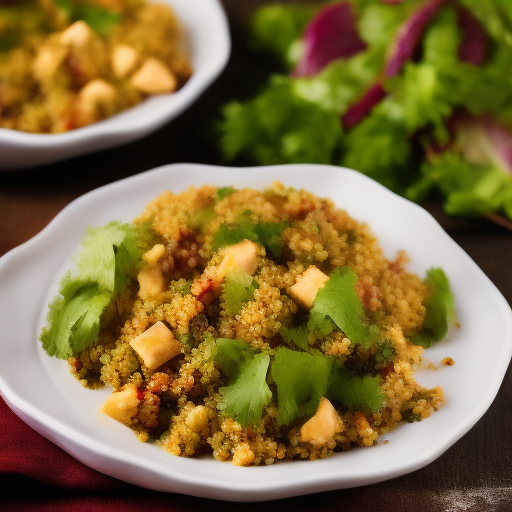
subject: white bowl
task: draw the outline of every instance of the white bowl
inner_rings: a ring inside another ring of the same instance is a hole
[[[193,74],[187,83],[175,93],[150,97],[140,104],[126,111],[100,122],[68,132],[56,134],[35,134],[0,128],[0,170],[14,169],[45,164],[127,143],[153,132],[176,117],[193,103],[224,69],[229,57],[231,46],[229,28],[226,16],[219,0],[160,0],[171,6],[184,27],[190,46]]]
[[[512,313],[505,299],[465,252],[447,235],[426,211],[389,191],[360,173],[341,168],[317,165],[295,165],[242,169],[175,163],[99,188],[72,202],[37,236],[3,256],[0,263],[0,392],[12,409],[33,428],[84,463],[108,475],[152,489],[234,501],[267,500],[368,484],[396,477],[418,469],[433,461],[470,429],[488,409],[500,387],[512,354]],[[410,269],[422,275],[430,266],[441,266],[449,276],[454,293],[460,328],[452,330],[444,341],[427,350],[424,355],[436,364],[448,356],[455,360],[454,366],[441,366],[439,370],[417,372],[418,380],[425,386],[443,385],[448,403],[423,422],[402,425],[375,446],[339,453],[326,460],[278,463],[272,466],[242,468],[208,458],[188,459],[173,456],[152,445],[139,442],[132,431],[98,411],[109,390],[84,390],[69,372],[66,362],[47,356],[37,338],[45,321],[48,303],[57,291],[59,282],[88,226],[101,226],[112,220],[130,221],[142,212],[145,205],[165,189],[179,192],[191,185],[213,184],[221,186],[264,188],[276,180],[282,181],[285,185],[308,189],[322,197],[330,197],[355,218],[368,222],[379,239],[387,257],[393,259],[399,249],[405,249],[411,258]]]

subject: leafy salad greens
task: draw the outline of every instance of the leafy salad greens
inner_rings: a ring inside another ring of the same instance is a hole
[[[443,197],[445,212],[451,215],[485,216],[512,228],[512,48],[512,4],[507,0],[414,0],[387,2],[376,0],[351,0],[312,6],[271,5],[260,8],[253,20],[250,34],[253,47],[277,56],[276,70],[254,98],[243,101],[233,101],[223,107],[221,124],[221,149],[227,159],[243,158],[251,162],[264,165],[285,163],[310,162],[347,166],[370,176],[396,192],[420,203],[432,194]]]

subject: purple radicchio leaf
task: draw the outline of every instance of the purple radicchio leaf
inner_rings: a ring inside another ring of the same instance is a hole
[[[384,71],[384,78],[390,78],[399,73],[406,62],[411,59],[418,44],[421,39],[426,28],[437,12],[449,0],[428,0],[410,15],[400,28],[395,38],[395,40],[388,55]],[[370,87],[360,99],[350,106],[342,118],[342,122],[345,129],[350,129],[357,125],[372,109],[376,105],[386,96],[385,89],[380,81]],[[386,1],[385,3],[400,3],[393,0],[390,2]]]
[[[487,35],[479,21],[473,17],[471,13],[466,9],[460,8],[458,11],[458,24],[462,31],[462,40],[459,49],[459,57],[461,61],[478,66],[484,62],[487,53],[488,45],[488,40]]]
[[[471,163],[478,164],[484,164],[493,163],[504,171],[512,175],[512,129],[503,126],[490,116],[468,116],[460,116],[455,123],[455,136],[456,146],[464,159]]]
[[[425,3],[411,14],[399,29],[394,42],[388,55],[384,73],[386,78],[391,78],[400,72],[406,62],[411,59],[418,44],[421,39],[426,28],[441,7],[450,0],[427,0]]]
[[[380,102],[387,94],[380,82],[378,82],[370,87],[358,101],[350,106],[342,117],[342,124],[345,129],[349,129],[355,126],[372,110],[374,106]]]
[[[349,58],[366,49],[366,45],[358,34],[355,15],[349,2],[341,2],[324,7],[311,21],[306,28],[303,38],[304,50],[302,58],[293,72],[293,76],[313,76],[334,60]]]

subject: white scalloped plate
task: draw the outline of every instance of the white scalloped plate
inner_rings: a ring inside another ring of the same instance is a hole
[[[0,391],[7,403],[29,425],[82,462],[108,475],[152,489],[234,501],[266,500],[370,484],[412,472],[432,462],[469,430],[484,414],[497,394],[512,354],[512,313],[503,296],[468,256],[440,227],[426,211],[396,195],[359,173],[342,168],[308,164],[254,168],[227,168],[188,164],[177,164],[159,168],[92,191],[68,205],[39,235],[0,258]],[[392,259],[398,250],[405,249],[411,257],[410,269],[423,275],[430,266],[442,266],[451,280],[461,327],[451,331],[447,339],[425,352],[434,364],[449,356],[455,360],[454,366],[441,366],[438,371],[424,371],[417,375],[421,383],[428,386],[443,385],[448,404],[423,422],[403,425],[385,438],[390,442],[337,454],[327,460],[287,462],[265,467],[240,468],[208,458],[186,459],[172,456],[151,445],[138,442],[132,431],[97,411],[108,390],[94,391],[82,388],[68,372],[67,363],[47,356],[39,345],[38,335],[44,323],[48,303],[71,256],[79,245],[87,226],[100,226],[112,220],[130,221],[140,213],[148,202],[166,189],[179,192],[191,185],[213,184],[221,186],[264,188],[276,180],[282,181],[285,185],[308,189],[322,197],[330,197],[354,217],[369,223],[379,238],[387,256]]]
[[[36,134],[0,128],[0,170],[10,170],[46,164],[127,143],[148,135],[175,118],[190,106],[218,76],[224,68],[230,55],[231,43],[228,22],[220,0],[159,0],[171,6],[186,31],[191,53],[191,59],[194,72],[188,82],[176,93],[152,96],[133,108],[100,122],[68,132],[56,134]]]

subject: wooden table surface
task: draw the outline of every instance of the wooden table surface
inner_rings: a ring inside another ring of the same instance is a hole
[[[225,164],[218,153],[214,126],[221,104],[235,97],[250,97],[263,76],[264,62],[249,52],[245,31],[250,14],[257,6],[268,2],[261,0],[223,0],[232,29],[233,47],[232,56],[225,72],[191,108],[177,119],[157,132],[139,141],[106,151],[43,167],[0,173],[0,256],[33,236],[46,226],[61,209],[78,196],[99,186],[164,164],[176,162],[193,162],[213,164]],[[426,467],[408,475],[375,485],[286,500],[267,505],[291,506],[296,512],[306,510],[380,511],[479,512],[512,510],[512,371],[509,367],[505,380],[493,404],[476,426],[443,455]],[[445,217],[437,203],[425,205],[456,242],[470,255],[512,305],[512,233],[485,220],[465,220]],[[194,511],[206,508],[234,510],[242,505],[215,502],[184,496],[172,496],[179,510]],[[255,510],[262,504],[245,504],[245,510]],[[148,492],[135,487],[129,492]]]

